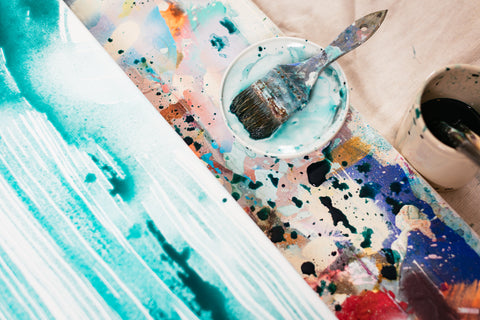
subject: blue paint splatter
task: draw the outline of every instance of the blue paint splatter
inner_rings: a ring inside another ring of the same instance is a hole
[[[211,46],[217,50],[218,52],[222,51],[225,47],[229,45],[229,41],[228,41],[227,37],[223,37],[213,34],[210,37],[210,42]]]

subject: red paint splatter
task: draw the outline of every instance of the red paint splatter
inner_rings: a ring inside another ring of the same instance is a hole
[[[394,295],[392,292],[384,293],[386,292],[363,291],[360,295],[348,297],[341,306],[341,309],[335,313],[339,320],[388,320],[407,319],[408,315],[405,311],[408,305],[404,302],[396,303],[394,299]]]

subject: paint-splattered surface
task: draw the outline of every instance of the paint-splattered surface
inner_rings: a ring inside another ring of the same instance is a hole
[[[278,30],[247,1],[224,3],[215,1],[149,2],[126,2],[67,1],[97,39],[189,146],[208,166],[211,171],[304,278],[312,288],[342,319],[357,318],[375,311],[378,318],[403,317],[414,311],[419,317],[425,314],[421,307],[424,298],[433,303],[427,314],[436,319],[434,311],[463,315],[474,314],[480,306],[479,297],[480,263],[478,239],[429,187],[412,172],[401,157],[352,110],[345,125],[329,147],[302,158],[289,161],[251,157],[232,140],[218,115],[218,89],[223,72],[238,53],[250,43],[279,34]],[[104,197],[115,196],[126,201],[130,198],[129,166],[117,164],[104,154],[116,153],[111,150],[103,151],[108,145],[100,136],[93,149],[74,156],[91,162],[80,179],[86,183],[104,183]],[[68,128],[70,138],[91,145],[81,132],[87,128],[92,132],[98,129],[85,118],[82,126],[70,126],[80,120],[68,121],[70,111],[79,107],[72,103],[63,114],[48,112],[52,105],[49,94],[34,104],[47,116],[34,116],[39,126],[47,120],[61,133]],[[157,242],[157,250],[170,250],[153,223],[143,223],[129,231],[133,240],[146,233]],[[55,174],[65,159],[38,166],[37,174]],[[19,209],[26,211],[42,204],[48,207],[51,203],[28,203],[33,191],[24,192]],[[22,65],[24,55],[7,54],[9,68]],[[11,195],[13,180],[7,178],[5,165],[2,184],[6,189],[3,195]],[[186,275],[185,255],[171,251],[177,266],[183,268]],[[50,62],[63,67],[72,63],[70,59],[61,56]],[[26,117],[13,122],[11,130],[31,123]],[[114,293],[109,303],[114,303],[119,291],[105,286],[104,293]],[[73,251],[61,253],[72,259],[87,259]],[[100,253],[107,244],[92,238]],[[90,279],[99,287],[110,282],[104,279]],[[108,108],[108,118],[115,122],[117,113]],[[35,141],[39,129],[35,128],[27,141]],[[35,84],[31,81],[22,85],[26,93]],[[48,227],[49,219],[38,216],[38,221]],[[130,139],[124,130],[116,139]],[[40,83],[40,89],[48,93],[48,84]],[[162,134],[160,130],[147,133],[153,137]],[[147,289],[143,294],[155,304]],[[291,298],[304,296],[291,291]],[[4,88],[13,88],[14,84],[6,82]],[[54,135],[56,131],[47,126],[47,132]],[[130,108],[137,108],[142,104],[131,103]],[[24,11],[24,21],[31,19]],[[119,206],[114,201],[112,211]],[[155,311],[164,307],[152,306]],[[44,17],[56,21],[58,17]],[[118,261],[112,264],[122,268]],[[19,95],[13,91],[12,98]]]
[[[64,3],[54,1],[32,1],[4,1],[0,13],[0,170],[0,317],[6,319],[281,319],[333,318],[332,314],[258,228],[118,67]]]
[[[475,316],[480,308],[480,246],[477,236],[409,166],[393,148],[362,120],[361,116],[352,108],[342,129],[327,147],[300,158],[285,160],[255,156],[244,149],[233,140],[219,114],[219,87],[224,71],[240,52],[251,43],[281,34],[278,29],[248,1],[160,1],[150,2],[114,1],[93,6],[80,1],[67,2],[117,63],[197,155],[290,262],[310,286],[330,307],[340,319],[370,318],[377,319],[394,319],[412,317],[438,319],[438,315]],[[422,307],[430,305],[427,314]]]

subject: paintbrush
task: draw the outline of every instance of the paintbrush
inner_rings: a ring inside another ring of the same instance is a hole
[[[338,58],[362,44],[374,34],[386,17],[387,9],[369,14],[357,20],[340,34],[333,42],[318,54],[304,61],[293,64],[279,65],[237,95],[233,100],[230,106],[230,111],[235,114],[253,139],[261,139],[269,137],[293,114],[306,106],[309,100],[311,90],[323,69]]]
[[[444,121],[435,121],[433,125],[434,132],[441,141],[454,148],[466,156],[479,166],[480,166],[480,143],[479,145],[480,138],[471,130],[463,124],[456,124],[460,126],[460,130],[457,129]],[[463,132],[461,131],[466,130]]]

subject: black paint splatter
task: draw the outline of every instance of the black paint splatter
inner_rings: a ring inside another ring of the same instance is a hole
[[[200,143],[196,142],[194,142],[194,146],[196,150],[196,151],[200,150],[200,149],[202,145]]]
[[[265,207],[263,208],[257,212],[257,216],[260,220],[264,221],[268,219],[270,213],[270,209],[267,207]]]
[[[391,265],[386,265],[382,267],[381,274],[384,278],[391,280],[396,280],[397,278],[397,271],[395,266]]]
[[[366,248],[371,247],[371,238],[373,234],[373,230],[369,228],[365,228],[363,232],[362,230],[362,235],[364,239],[361,243],[360,245],[362,248]]]
[[[308,275],[312,275],[316,276],[315,270],[315,266],[312,262],[308,261],[306,262],[305,262],[301,265],[301,269],[302,273]]]
[[[269,201],[271,200],[267,201],[267,204],[272,208],[274,208],[276,205],[277,204],[273,201]]]
[[[396,215],[398,214],[403,206],[403,204],[401,201],[394,199],[390,197],[387,197],[385,201],[388,204],[392,207],[392,213]]]
[[[368,182],[370,183],[367,183],[361,187],[359,195],[360,198],[366,198],[375,199],[376,195],[380,192],[381,187],[379,184],[372,182]]]
[[[349,187],[347,183],[340,183],[338,179],[339,178],[333,177],[331,179],[332,183],[332,187],[338,190],[343,191],[349,189]]]
[[[302,201],[299,199],[295,197],[292,197],[292,200],[298,208],[301,208],[303,205],[303,201]]]
[[[279,179],[278,178],[273,176],[272,174],[268,174],[268,176],[267,176],[270,180],[272,182],[273,186],[277,188],[278,186]]]
[[[402,188],[402,184],[399,182],[394,182],[390,184],[390,190],[394,193],[399,194],[401,192]]]
[[[284,235],[285,231],[282,226],[274,226],[269,232],[269,236],[270,240],[274,243],[285,241]]]
[[[356,167],[358,171],[358,172],[366,174],[366,173],[370,172],[370,168],[371,168],[370,164],[367,162],[364,163],[360,165],[357,165]]]
[[[235,173],[234,173],[230,182],[233,184],[236,184],[241,182],[245,182],[247,179],[246,177],[239,175]]]
[[[314,186],[317,187],[324,183],[326,180],[326,176],[329,172],[331,168],[331,163],[327,160],[324,160],[310,164],[307,168],[307,172],[308,178],[309,183]]]
[[[342,222],[344,226],[345,227],[349,229],[352,233],[357,233],[357,232],[356,228],[351,225],[350,224],[347,218],[343,212],[340,209],[336,208],[332,205],[332,201],[330,197],[326,196],[324,197],[320,197],[320,200],[323,205],[329,209],[329,213],[331,214],[333,221],[334,226],[337,226],[338,222]]]
[[[250,182],[248,186],[250,189],[255,190],[261,187],[262,185],[263,187],[263,183],[259,181],[255,182],[257,183]]]

